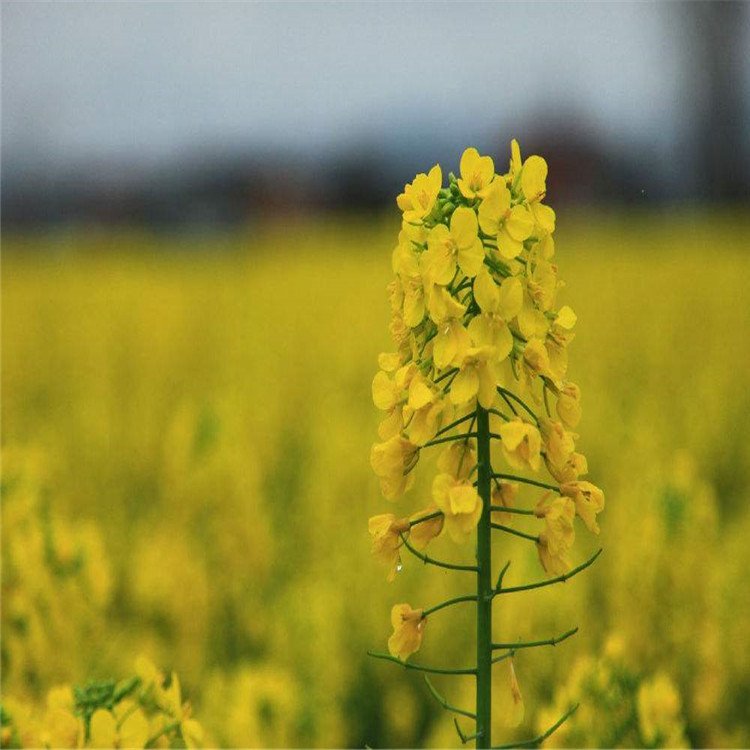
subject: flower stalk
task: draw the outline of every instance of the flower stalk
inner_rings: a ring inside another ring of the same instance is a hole
[[[476,575],[476,593],[455,596],[426,609],[403,603],[393,605],[388,652],[369,655],[427,674],[475,676],[475,711],[457,708],[426,678],[427,688],[441,707],[475,723],[474,732],[466,732],[454,721],[461,743],[475,742],[477,748],[493,748],[493,665],[508,675],[505,685],[495,682],[495,691],[504,690],[507,705],[501,717],[507,726],[519,726],[525,709],[513,662],[527,649],[554,646],[574,635],[576,628],[553,638],[534,640],[493,640],[493,601],[500,594],[527,591],[566,581],[592,564],[599,553],[575,568],[568,557],[575,540],[574,520],[578,518],[592,534],[599,531],[596,516],[604,508],[604,495],[596,485],[578,479],[589,471],[585,456],[575,450],[575,428],[581,416],[579,387],[567,380],[568,350],[577,316],[568,306],[555,308],[556,293],[561,286],[553,261],[555,212],[545,204],[547,164],[540,156],[521,159],[519,145],[513,140],[508,173],[496,174],[493,160],[470,148],[461,157],[460,177],[449,174],[449,187],[443,187],[439,164],[407,185],[397,200],[404,221],[391,261],[396,277],[388,288],[392,313],[391,330],[396,350],[379,355],[379,370],[372,383],[373,401],[385,416],[378,429],[381,442],[372,446],[371,461],[385,498],[394,502],[411,489],[422,450],[439,452],[429,503],[404,517],[385,512],[369,519],[373,555],[387,566],[389,582],[403,569],[403,550],[429,566]],[[476,643],[475,666],[460,669],[407,662],[420,648],[435,614],[461,603],[475,607]],[[493,571],[493,543],[501,544],[511,535],[535,544],[546,580],[506,586],[510,560],[497,573]],[[457,545],[474,544],[475,565],[439,559],[425,552],[430,542],[444,535]],[[512,746],[531,746],[542,742],[575,711],[573,706],[549,730],[535,738]],[[522,508],[517,505],[519,494],[534,501]],[[517,529],[519,519],[537,528]]]
[[[477,406],[477,418],[478,492],[482,502],[482,511],[477,528],[477,547],[476,551],[477,567],[477,653],[476,718],[477,727],[476,748],[491,748],[492,680],[492,602],[493,598],[492,573],[491,499],[492,469],[491,465],[489,415],[486,409]]]

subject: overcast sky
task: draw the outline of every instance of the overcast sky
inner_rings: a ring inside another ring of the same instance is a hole
[[[679,5],[650,3],[615,4],[387,3],[172,3],[138,2],[37,3],[2,2],[2,87],[4,155],[64,162],[82,157],[115,155],[166,156],[198,145],[252,143],[314,150],[351,142],[365,135],[376,140],[397,137],[400,127],[422,126],[427,137],[437,129],[462,133],[462,142],[481,142],[496,125],[543,114],[551,106],[585,116],[609,139],[648,140],[667,146],[680,136],[677,112],[689,93],[680,71],[685,67],[684,30],[676,20]]]

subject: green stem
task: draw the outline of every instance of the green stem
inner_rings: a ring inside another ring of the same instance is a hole
[[[433,696],[444,709],[445,709],[472,719],[476,718],[474,714],[470,712],[452,705],[438,692],[430,680],[425,674],[423,678]]]
[[[438,517],[443,515],[443,511],[436,511],[434,512],[409,522],[409,526],[410,528],[426,521],[431,520]],[[532,510],[528,512],[533,513]]]
[[[407,669],[436,674],[463,675],[468,675],[475,674],[477,670],[474,668],[459,668],[455,669],[449,668],[441,668],[431,667],[405,662],[389,654],[368,651],[367,654],[371,657],[393,662]]]
[[[422,447],[424,448],[433,446],[439,444],[454,441],[465,440],[477,437],[477,434],[469,432],[469,433],[462,434],[438,438],[432,440],[425,443]]]
[[[491,528],[505,532],[531,541],[538,542],[540,537],[534,535],[528,534],[504,525],[497,523],[491,523]]]
[[[509,481],[513,481],[538,487],[558,492],[558,494],[560,490],[559,486],[553,485],[536,480],[503,473],[495,473],[492,478],[503,479]]]
[[[474,414],[469,414],[456,420],[448,425],[440,429],[436,434],[439,436],[459,425],[469,420],[474,418]]]
[[[533,516],[536,513],[532,510],[511,507],[491,505],[491,511],[495,512],[499,512],[515,514],[529,515]],[[427,519],[419,519],[420,520],[414,523],[417,523],[422,521]]]
[[[452,375],[456,374],[458,372],[458,368],[451,368],[445,372],[441,375],[434,379],[433,383],[437,383]]]
[[[492,606],[493,590],[491,578],[491,493],[492,473],[490,451],[490,432],[488,411],[477,405],[477,439],[478,491],[482,501],[482,511],[477,530],[477,669],[476,702],[477,730],[476,748],[491,748],[492,654]]]
[[[591,565],[603,551],[601,547],[594,555],[585,562],[566,573],[557,577],[534,583],[505,588],[496,589],[495,594],[503,594],[529,590],[545,587],[560,582],[564,582],[576,575]]]
[[[166,725],[160,730],[149,738],[147,740],[144,745],[144,747],[148,748],[152,746],[154,742],[164,735],[176,729],[180,726],[180,722],[176,721]]]
[[[501,395],[506,396],[512,399],[517,403],[533,418],[538,426],[538,419],[534,411],[519,397],[511,391],[504,388],[498,386],[498,391]]]
[[[580,704],[575,704],[562,715],[559,720],[543,733],[532,739],[525,741],[517,742],[496,746],[492,750],[509,750],[513,748],[533,748],[537,747],[560,727],[578,708]]]
[[[424,618],[442,609],[455,604],[472,601],[476,601],[476,595],[464,595],[462,596],[456,597],[442,602],[428,609],[423,611],[422,617]]]
[[[505,421],[510,421],[510,417],[509,417],[505,414],[499,410],[494,408],[490,408],[488,411],[492,414],[493,414],[501,418]]]
[[[421,560],[426,564],[430,564],[439,567],[452,570],[467,571],[476,572],[476,566],[460,565],[458,564],[448,563],[432,558],[416,550],[408,541],[405,536],[400,535],[404,545],[413,555]]]
[[[578,627],[576,627],[561,635],[549,639],[534,641],[510,643],[493,643],[493,649],[510,649],[512,650],[526,648],[530,648],[549,645],[554,646],[572,636],[578,632]]]

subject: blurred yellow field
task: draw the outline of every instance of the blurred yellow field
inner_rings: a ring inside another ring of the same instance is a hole
[[[367,658],[367,648],[384,648],[391,605],[397,601],[436,601],[462,592],[460,580],[410,560],[391,585],[368,553],[367,519],[385,505],[367,459],[379,419],[369,391],[378,353],[389,349],[387,284],[398,219],[394,216],[375,225],[351,219],[260,225],[221,239],[124,234],[45,235],[4,237],[2,292],[3,601],[2,687],[7,711],[42,711],[49,690],[61,684],[128,676],[140,654],[178,676],[211,746],[457,746],[454,728],[428,694],[420,676]],[[527,737],[549,723],[558,703],[576,696],[583,706],[554,742],[574,746],[632,746],[647,719],[664,727],[653,745],[746,746],[750,743],[750,546],[750,308],[747,303],[749,218],[735,214],[575,214],[560,213],[556,260],[568,285],[560,295],[578,314],[577,336],[571,347],[571,373],[584,392],[581,444],[607,497],[600,538],[576,549],[579,563],[600,544],[605,550],[594,567],[565,585],[495,605],[495,636],[507,640],[542,638],[579,625],[579,635],[556,648],[519,653],[514,662],[526,703],[526,720],[516,731],[497,725],[497,737]],[[456,610],[434,625],[423,651],[455,664],[464,662],[475,641],[471,613]],[[519,541],[496,540],[495,557],[514,556],[510,582],[539,578],[537,554]],[[471,682],[434,680],[453,701],[470,703]],[[402,503],[409,512],[423,506],[429,478],[424,475]]]

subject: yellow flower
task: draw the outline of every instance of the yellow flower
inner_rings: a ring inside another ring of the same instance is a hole
[[[571,455],[574,451],[576,435],[565,430],[561,422],[557,422],[546,418],[540,418],[540,425],[545,451],[545,464],[559,470],[565,467]]]
[[[419,449],[409,440],[400,435],[396,435],[384,442],[372,445],[370,459],[373,470],[380,480],[382,493],[388,500],[394,500],[402,494],[413,483],[413,476],[410,472],[418,459]]]
[[[421,224],[426,217],[431,213],[442,185],[442,172],[439,165],[435,165],[427,174],[421,173],[416,176],[412,183],[405,185],[404,192],[397,197],[397,205],[402,210],[404,221],[414,224]]]
[[[576,513],[592,533],[599,534],[600,529],[596,521],[596,515],[603,511],[605,503],[604,493],[599,487],[587,481],[573,481],[561,485],[560,489],[562,494],[574,500]]]
[[[437,465],[439,472],[448,474],[456,479],[467,479],[476,462],[476,448],[474,440],[468,440],[451,442],[441,453],[438,458]]]
[[[467,348],[459,365],[459,370],[450,387],[450,400],[459,407],[477,397],[481,406],[486,409],[490,409],[496,397],[497,375],[494,366],[496,356],[494,347],[487,346]]]
[[[180,682],[176,674],[172,672],[170,686],[163,691],[163,699],[162,706],[179,725],[180,732],[187,748],[196,748],[201,747],[203,743],[204,733],[200,723],[194,719],[190,718],[191,714],[189,703],[183,704],[181,694]]]
[[[479,225],[484,233],[497,238],[498,251],[503,258],[510,260],[517,257],[523,249],[523,243],[532,233],[534,226],[534,218],[526,207],[519,204],[511,207],[511,194],[507,187],[497,180],[492,184],[479,208]]]
[[[521,308],[523,297],[523,289],[519,279],[512,277],[506,278],[501,285],[497,285],[486,268],[482,268],[474,280],[473,295],[482,312],[471,320],[468,330],[475,346],[491,346],[495,348],[497,361],[503,361],[513,350],[513,337],[506,322],[517,316]]]
[[[508,659],[508,686],[510,693],[510,700],[508,708],[505,714],[505,726],[512,727],[516,727],[520,725],[526,712],[523,702],[523,697],[521,694],[521,687],[518,683],[515,667],[513,665],[513,659]]]
[[[394,514],[387,513],[371,517],[368,522],[368,530],[372,538],[372,553],[376,560],[388,568],[387,580],[392,583],[398,570],[400,560],[401,534],[409,531],[409,522],[407,518],[397,519]]]
[[[518,469],[523,469],[527,468],[535,471],[539,470],[541,459],[541,437],[538,429],[534,426],[523,421],[519,418],[515,418],[500,426],[499,430],[503,455],[511,467]]]
[[[648,746],[675,747],[687,747],[683,732],[684,728],[680,719],[681,709],[681,700],[678,692],[668,675],[662,672],[639,686],[637,699],[638,722],[643,741]]]
[[[426,619],[422,617],[423,609],[413,610],[409,604],[396,604],[392,609],[391,616],[391,621],[394,631],[388,641],[389,652],[393,656],[404,661],[412,654],[419,650],[422,640]]]
[[[471,533],[478,523],[482,509],[482,502],[476,489],[468,479],[458,479],[446,473],[440,473],[434,479],[432,489],[433,498],[438,508],[443,512],[445,527],[449,535],[453,541],[459,543],[467,541]]]
[[[576,316],[570,307],[564,306],[559,311],[547,334],[546,345],[552,370],[556,379],[561,380],[565,377],[568,366],[568,360],[567,347],[575,336],[572,329],[576,321]]]
[[[543,342],[537,338],[530,338],[525,345],[523,353],[523,359],[524,371],[529,382],[533,381],[536,376],[541,376],[550,380],[555,380],[555,376],[551,369],[548,352]]]
[[[414,363],[410,363],[397,369],[392,379],[385,370],[377,373],[373,379],[372,388],[373,402],[377,408],[387,412],[387,417],[379,424],[378,433],[382,440],[387,440],[399,433],[403,427],[403,405],[406,399],[406,389],[414,376],[418,371]],[[399,355],[389,355],[381,361],[389,367],[394,363],[392,357]]]
[[[494,179],[494,164],[491,156],[480,156],[476,148],[470,147],[465,150],[460,161],[460,172],[461,176],[457,181],[460,192],[466,198],[470,200],[477,198],[482,198],[486,195],[487,189]]]
[[[429,295],[428,306],[431,318],[437,325],[437,332],[431,343],[434,363],[438,369],[444,369],[461,358],[472,343],[468,332],[462,324],[461,319],[466,310],[465,306],[459,303],[442,287],[434,287]]]
[[[495,485],[492,491],[491,502],[493,506],[505,508],[513,508],[518,494],[518,484],[504,481],[499,481]],[[501,511],[492,511],[492,521],[498,523],[505,525],[512,525],[514,520],[514,513]]]
[[[520,147],[516,139],[512,139],[511,144],[511,156],[509,164],[509,171],[506,177],[507,182],[510,184],[514,183],[520,176],[523,164],[520,151]]]
[[[424,282],[421,275],[419,255],[415,250],[412,243],[402,230],[399,236],[399,243],[394,250],[392,265],[400,280],[403,294],[402,312],[405,324],[412,328],[417,327],[423,319],[426,311]]]
[[[433,400],[411,414],[407,430],[408,437],[414,445],[422,446],[434,438],[441,426],[451,420],[454,411],[453,406],[447,398],[440,394],[435,396]],[[411,412],[408,406],[404,413]]]
[[[575,538],[573,523],[575,515],[575,505],[569,498],[557,497],[550,501],[548,496],[540,501],[535,510],[537,517],[543,518],[545,522],[545,529],[540,533],[537,548],[541,564],[546,572],[551,575],[561,575],[570,570],[571,565],[567,555],[572,546]]]
[[[409,541],[412,546],[419,550],[425,549],[431,540],[440,535],[444,526],[444,518],[442,514],[428,520],[412,525],[409,532]],[[413,522],[432,514],[439,510],[436,505],[432,505],[414,514],[410,517],[410,521]]]
[[[545,459],[545,462],[550,473],[559,483],[567,483],[574,482],[580,476],[585,475],[588,471],[588,466],[586,457],[582,454],[578,452],[572,452],[567,459],[562,465],[555,465]]]
[[[132,701],[127,700],[121,702],[115,709],[116,715],[105,709],[97,709],[91,717],[90,726],[89,746],[96,748],[143,748],[151,734],[149,722],[140,708]]]
[[[485,257],[483,245],[478,235],[478,227],[476,214],[471,208],[459,207],[454,210],[450,220],[450,228],[440,223],[429,231],[428,248],[422,257],[425,270],[431,281],[437,284],[446,285],[453,279],[457,266],[466,277],[473,278],[482,266]]]
[[[562,422],[569,428],[575,428],[579,422],[581,417],[580,389],[575,383],[566,383],[563,387],[559,389],[556,406],[557,413]]]
[[[549,207],[541,203],[546,194],[546,180],[548,169],[546,161],[541,157],[534,155],[527,158],[522,164],[520,184],[523,194],[537,226],[542,232],[551,233],[555,230],[555,212]],[[520,162],[520,149],[517,157]]]
[[[36,746],[51,748],[75,748],[81,746],[83,735],[83,727],[80,719],[73,715],[71,711],[54,705],[46,710],[39,726],[22,732],[23,746],[31,747]]]

